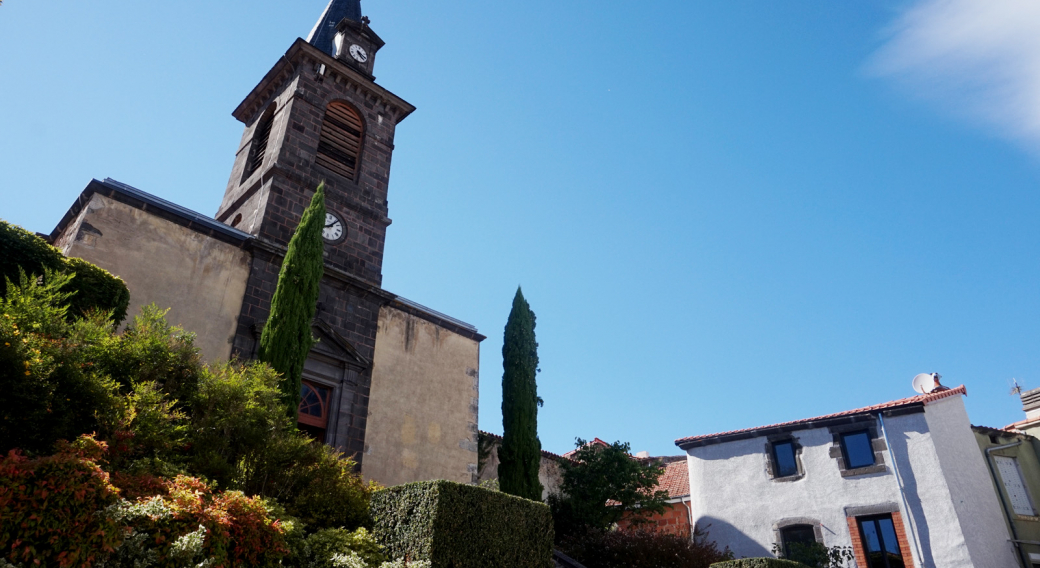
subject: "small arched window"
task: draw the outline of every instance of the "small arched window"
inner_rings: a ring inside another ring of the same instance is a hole
[[[255,129],[243,179],[243,181],[250,176],[262,166],[268,145],[272,128],[275,111],[275,105],[271,105],[263,114],[259,120]]]
[[[349,179],[354,179],[359,159],[363,133],[363,124],[360,116],[356,110],[345,102],[335,101],[327,106],[322,125],[316,159],[317,164]]]

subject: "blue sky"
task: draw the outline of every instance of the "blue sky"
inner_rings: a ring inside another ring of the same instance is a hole
[[[501,335],[513,294],[520,284],[538,316],[542,444],[549,451],[568,451],[575,436],[630,441],[634,449],[675,455],[674,438],[802,418],[910,396],[915,373],[938,371],[949,385],[967,384],[971,421],[998,427],[1023,417],[1009,380],[1040,388],[1038,264],[1040,197],[1040,14],[1029,0],[982,3],[966,0],[827,2],[438,2],[366,0],[363,9],[387,44],[377,57],[377,82],[419,107],[398,129],[389,201],[391,218],[384,265],[384,288],[474,324],[489,337],[481,347],[481,428],[500,433]],[[49,232],[91,178],[111,177],[212,216],[222,196],[242,128],[229,114],[296,38],[307,34],[326,2],[66,0],[6,0],[0,8],[0,216],[35,231]]]

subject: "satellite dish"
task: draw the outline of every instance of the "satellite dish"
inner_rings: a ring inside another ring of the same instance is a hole
[[[913,389],[917,392],[923,394],[927,394],[933,391],[936,387],[938,383],[934,373],[922,373],[914,376],[912,383]]]

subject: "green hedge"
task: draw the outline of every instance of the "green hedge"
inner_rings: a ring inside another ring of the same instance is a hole
[[[808,568],[803,564],[788,560],[772,558],[745,558],[741,559],[727,561],[711,564],[710,568]]]
[[[371,509],[375,524],[374,535],[386,549],[388,557],[431,561],[433,568],[547,568],[552,566],[553,525],[550,510],[545,504],[474,486],[441,480],[406,484],[378,491],[372,496]]]
[[[39,275],[46,269],[76,274],[65,290],[75,293],[70,300],[70,313],[81,316],[94,308],[112,312],[114,321],[118,324],[125,319],[130,299],[129,290],[124,282],[103,269],[81,259],[65,257],[60,251],[32,233],[0,219],[0,296],[6,288],[5,278],[17,283],[20,268],[28,274]]]

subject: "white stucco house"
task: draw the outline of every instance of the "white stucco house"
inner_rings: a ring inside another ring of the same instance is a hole
[[[709,529],[711,539],[730,547],[737,557],[773,556],[774,545],[782,549],[794,543],[820,542],[826,546],[852,546],[858,568],[1011,568],[1019,566],[991,480],[963,404],[966,388],[961,386],[914,397],[815,418],[722,433],[682,438],[675,443],[687,453],[692,516],[698,527]]]

